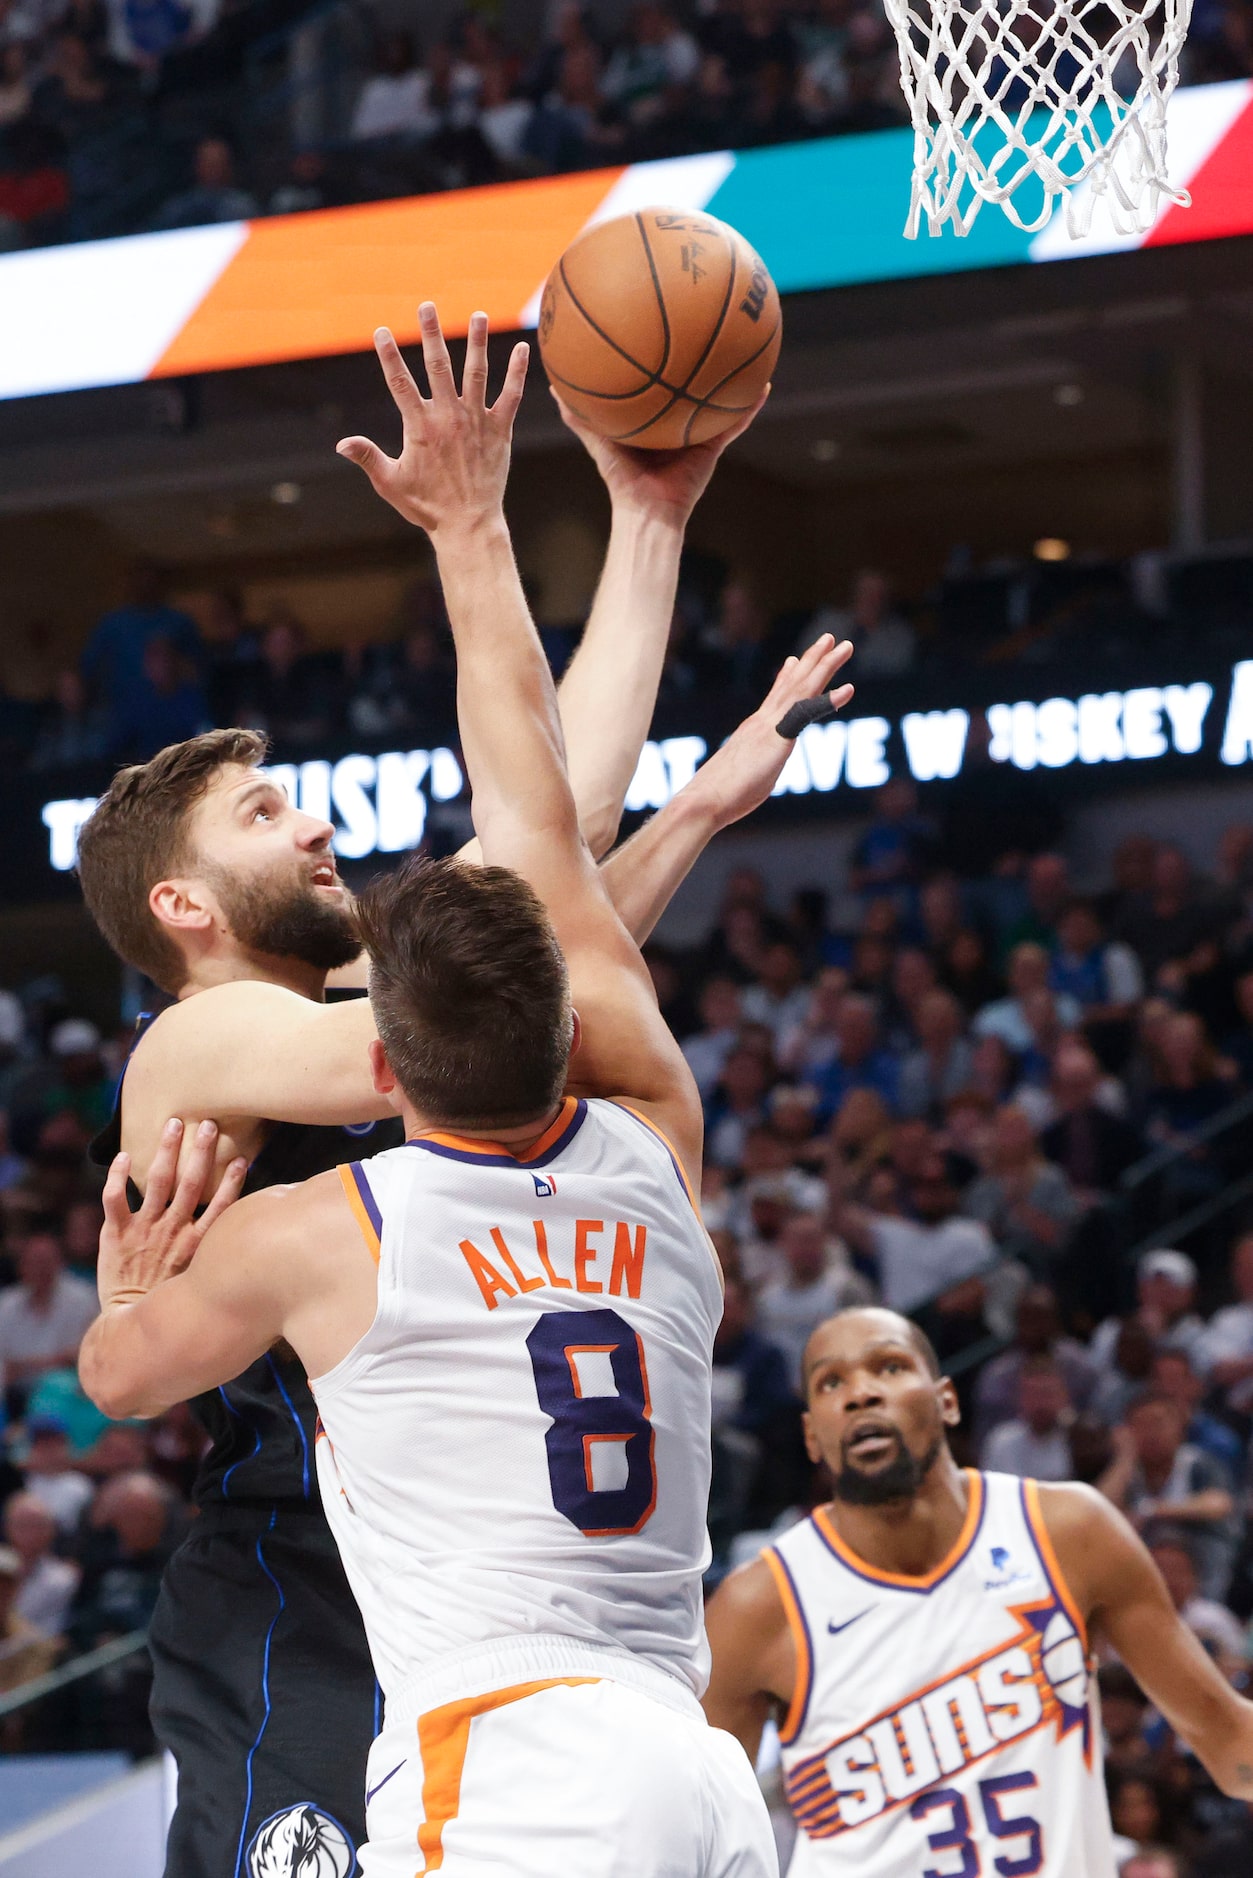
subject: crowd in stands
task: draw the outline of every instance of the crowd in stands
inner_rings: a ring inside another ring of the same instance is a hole
[[[491,22],[492,8],[467,8],[444,37],[419,40],[420,12],[365,16],[374,54],[341,121],[314,139],[264,115],[253,77],[257,60],[311,11],[307,0],[0,0],[0,248],[158,228],[175,228],[691,152],[882,128],[905,122],[897,54],[881,0],[638,0],[612,24],[576,0],[560,0],[526,42],[506,42]],[[1185,83],[1253,75],[1252,0],[1197,0],[1183,62]]]
[[[654,982],[706,1104],[704,1215],[727,1272],[726,1308],[715,1348],[713,1534],[715,1579],[823,1494],[800,1439],[800,1357],[813,1326],[842,1304],[879,1298],[925,1325],[962,1394],[961,1459],[1012,1473],[1091,1482],[1125,1512],[1149,1544],[1183,1618],[1228,1676],[1244,1686],[1253,1653],[1253,1217],[1230,1192],[1247,1171],[1253,1108],[1253,826],[1227,828],[1212,876],[1148,832],[1125,839],[1106,878],[1078,891],[1063,851],[1005,848],[979,871],[962,870],[946,834],[899,779],[879,795],[838,877],[775,905],[757,873],[733,871],[699,945],[650,948]],[[31,1680],[60,1659],[144,1628],[164,1561],[192,1517],[188,1494],[200,1439],[186,1409],[147,1425],[107,1425],[76,1389],[73,1356],[91,1314],[100,1185],[83,1152],[109,1111],[126,1037],[104,1036],[45,978],[0,995],[0,1351],[6,1419],[0,1480],[0,1691]],[[1253,1868],[1253,1812],[1221,1797],[1112,1657],[1101,1666],[1110,1793],[1127,1878],[1232,1878]],[[142,1656],[7,1721],[8,1745],[147,1745]],[[132,656],[107,630],[87,662]],[[296,694],[301,712],[323,708],[313,682]],[[391,685],[359,693],[390,709]],[[193,654],[172,626],[169,657]]]
[[[1253,555],[1237,554],[1169,567],[1150,554],[1138,564],[1078,561],[1061,567],[1007,562],[990,571],[966,569],[960,557],[929,596],[904,606],[883,572],[866,567],[855,575],[841,603],[772,615],[755,591],[714,557],[694,556],[683,577],[660,691],[658,734],[724,734],[764,693],[782,660],[824,631],[855,640],[860,684],[944,683],[979,672],[1008,685],[1038,683],[1044,667],[1065,668],[1079,645],[1090,681],[1108,667],[1112,684],[1126,684],[1152,646],[1154,683],[1173,663],[1181,676],[1243,654],[1253,593]],[[452,646],[436,585],[420,579],[405,592],[391,633],[374,641],[319,648],[291,608],[275,602],[252,619],[244,596],[234,588],[202,593],[184,607],[169,602],[160,569],[142,564],[131,571],[128,599],[95,622],[76,666],[45,672],[47,695],[37,702],[0,695],[0,756],[41,772],[141,758],[213,724],[238,723],[262,729],[284,758],[346,748],[431,747],[456,741]],[[543,629],[550,660],[559,672],[577,641],[582,623]]]

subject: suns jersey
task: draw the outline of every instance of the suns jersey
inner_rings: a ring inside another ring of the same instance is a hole
[[[666,1671],[699,1695],[708,1676],[700,1581],[707,1562],[711,1354],[722,1302],[718,1266],[675,1156],[651,1125],[617,1103],[566,1099],[557,1120],[524,1159],[480,1141],[430,1133],[340,1174],[379,1267],[377,1313],[371,1329],[334,1369],[311,1383],[321,1423],[316,1447],[323,1502],[362,1615],[388,1705],[434,1668],[501,1638],[552,1638],[624,1652]]]
[[[1101,1765],[1099,1723],[1083,1625],[1066,1588],[1041,1517],[1036,1484],[1001,1475],[970,1472],[968,1515],[951,1555],[924,1580],[900,1579],[863,1563],[841,1540],[824,1508],[794,1528],[764,1553],[786,1611],[798,1655],[798,1681],[781,1733],[785,1785],[800,1830],[790,1878],[893,1878],[921,1872],[952,1878],[978,1873],[1030,1878],[1111,1878],[1114,1860]]]

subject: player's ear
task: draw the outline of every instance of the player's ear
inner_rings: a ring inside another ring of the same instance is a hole
[[[150,889],[148,900],[150,910],[161,926],[183,931],[208,930],[219,913],[217,902],[209,889],[193,876],[159,881]]]
[[[398,1087],[397,1080],[388,1061],[383,1043],[376,1038],[369,1043],[368,1049],[374,1090],[377,1094],[391,1098],[397,1091]]]
[[[961,1423],[961,1411],[957,1391],[952,1381],[948,1377],[940,1378],[937,1388],[942,1420],[947,1427],[955,1427]]]
[[[582,1038],[582,1030],[581,1021],[577,1012],[572,1009],[571,1013],[572,1033],[569,1055],[573,1056],[579,1049]]]

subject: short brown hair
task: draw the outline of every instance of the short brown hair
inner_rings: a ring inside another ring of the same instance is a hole
[[[502,867],[475,868],[456,861],[412,858],[395,871],[377,876],[365,889],[354,910],[359,933],[370,960],[370,997],[380,1039],[402,1090],[425,1120],[470,1128],[511,1127],[539,1117],[560,1098],[566,1078],[573,1029],[565,961],[542,903],[522,877]]]
[[[224,766],[257,767],[266,755],[266,740],[255,731],[231,728],[213,730],[164,749],[146,763],[122,768],[79,833],[78,870],[85,901],[99,929],[114,951],[168,992],[178,992],[187,977],[183,953],[150,910],[149,895],[154,884],[186,867],[192,857],[188,835],[191,811]]]

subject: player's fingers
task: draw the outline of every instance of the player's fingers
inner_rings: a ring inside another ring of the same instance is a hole
[[[164,1127],[158,1148],[148,1171],[143,1205],[141,1214],[148,1220],[163,1213],[173,1190],[183,1132],[183,1122],[177,1118],[170,1118]]]
[[[377,493],[385,497],[396,466],[396,460],[390,457],[371,441],[361,435],[342,439],[336,446],[336,452],[363,470]]]
[[[833,710],[841,709],[850,702],[855,694],[855,686],[851,683],[846,683],[831,690],[828,695],[830,705]]]
[[[212,1170],[218,1135],[216,1123],[206,1119],[199,1124],[191,1148],[184,1161],[169,1211],[174,1224],[180,1225],[192,1219],[201,1201]]]
[[[550,394],[556,404],[563,424],[580,438],[594,438],[595,434],[585,422],[563,399],[555,387],[549,385]]]
[[[211,1201],[198,1222],[202,1232],[206,1232],[214,1222],[240,1195],[248,1170],[248,1162],[242,1157],[237,1157],[228,1166]]]
[[[130,1218],[127,1191],[131,1162],[129,1154],[120,1151],[112,1160],[102,1195],[102,1201],[106,1224],[116,1232],[123,1231]]]
[[[451,360],[434,303],[427,300],[421,304],[418,311],[423,358],[434,403],[456,397],[456,387]]]
[[[386,327],[379,327],[374,334],[375,347],[390,392],[397,407],[406,423],[420,418],[425,402],[392,334]]]
[[[846,640],[834,645],[828,645],[804,672],[797,675],[804,688],[796,695],[816,695],[828,689],[834,676],[848,661],[852,654],[852,643]]]
[[[485,405],[488,374],[488,318],[484,312],[474,312],[470,318],[463,370],[462,387],[462,400],[477,407]]]
[[[511,427],[523,396],[530,354],[529,344],[520,341],[513,349],[507,370],[504,384],[493,408],[494,413]]]

